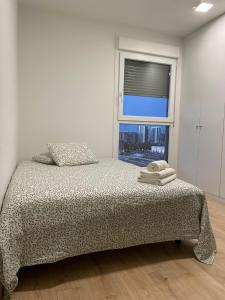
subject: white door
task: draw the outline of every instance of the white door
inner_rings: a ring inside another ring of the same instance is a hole
[[[200,132],[198,128],[199,120],[200,116],[199,111],[200,113],[200,104],[197,98],[194,94],[192,89],[189,89],[186,95],[186,99],[188,99],[188,104],[183,108],[181,113],[182,117],[181,124],[181,128],[179,152],[179,177],[184,180],[195,185],[197,181],[198,150],[199,146],[199,136]]]
[[[224,83],[225,57],[222,50],[225,49],[225,42],[223,48],[222,45],[219,51],[217,48],[218,59],[209,52],[203,52],[201,59],[202,64],[200,69],[195,72],[199,75],[199,82],[198,80],[201,102],[201,114],[200,121],[201,125],[199,139],[198,165],[197,172],[197,185],[205,191],[212,194],[219,196],[220,182],[221,162],[222,154],[223,132],[224,107],[225,87]]]
[[[202,107],[201,122],[200,132],[199,139],[198,160],[197,175],[197,180],[196,184],[202,189],[206,192],[212,194],[219,196],[220,181],[221,159],[222,146],[223,126],[223,107],[222,102],[218,101],[212,105],[214,100],[213,95],[207,94],[209,95],[205,95],[204,107]]]
[[[179,149],[178,172],[180,178],[192,184],[196,184],[197,166],[198,151],[199,135],[200,131],[196,127],[199,123],[201,107],[200,95],[199,94],[198,77],[196,73],[192,71],[196,69],[196,58],[189,54],[193,51],[191,47],[185,46],[184,59],[183,75],[182,79],[183,83],[182,88],[182,98],[181,113],[180,128]]]
[[[224,117],[224,122],[223,139],[223,144],[222,161],[221,176],[220,185],[220,196],[223,198],[225,198],[225,119]],[[225,114],[225,102],[224,104],[224,116]]]

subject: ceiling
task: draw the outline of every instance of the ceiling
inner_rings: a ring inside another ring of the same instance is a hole
[[[20,5],[21,4],[31,5],[36,7],[68,13],[99,20],[149,29],[153,31],[159,32],[172,35],[179,37],[184,37],[206,23],[225,12],[225,0],[207,0],[215,5],[212,10],[205,14],[198,13],[194,12],[192,8],[199,0],[18,0]]]

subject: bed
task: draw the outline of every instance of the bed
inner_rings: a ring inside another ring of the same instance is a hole
[[[203,192],[194,186],[178,179],[165,186],[161,187],[136,182],[140,171],[139,167],[114,159],[102,159],[98,164],[94,164],[70,167],[62,167],[47,165],[30,161],[26,161],[19,164],[12,178],[5,197],[0,218],[0,254],[1,262],[0,277],[5,299],[9,298],[18,283],[17,272],[21,267],[54,262],[65,258],[98,251],[128,247],[136,245],[175,240],[197,239],[193,250],[198,260],[204,263],[212,264],[216,250],[215,242],[208,215],[207,203]]]

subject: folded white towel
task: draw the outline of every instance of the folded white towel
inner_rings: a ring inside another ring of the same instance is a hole
[[[176,179],[176,174],[173,174],[173,175],[160,179],[152,179],[140,176],[139,178],[138,176],[138,182],[151,184],[156,185],[163,186],[172,181]]]
[[[149,169],[145,168],[140,171],[141,177],[143,177],[155,179],[161,179],[171,175],[175,174],[175,170],[172,168],[167,168],[164,170],[157,172],[151,172],[147,170]]]
[[[147,169],[152,172],[157,172],[167,169],[165,168],[169,168],[169,164],[164,160],[158,160],[160,161],[155,161],[151,163],[150,162],[147,166]]]

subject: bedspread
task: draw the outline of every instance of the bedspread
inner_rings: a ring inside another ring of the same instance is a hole
[[[115,159],[103,159],[97,164],[69,167],[51,166],[29,161],[22,162],[17,168],[13,176],[5,197],[0,218],[0,279],[3,286],[5,299],[9,298],[12,291],[16,288],[18,281],[16,274],[21,267],[44,263],[54,262],[65,258],[87,253],[111,249],[123,248],[141,244],[181,239],[198,239],[193,251],[200,262],[212,264],[216,250],[216,246],[209,219],[207,204],[203,192],[194,186],[178,179],[162,187],[136,182],[141,168]]]

